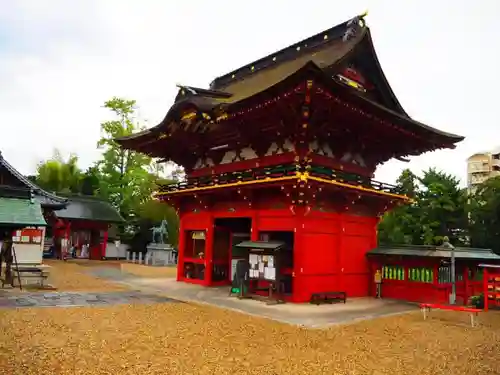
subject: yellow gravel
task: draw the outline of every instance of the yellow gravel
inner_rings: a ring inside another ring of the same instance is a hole
[[[307,330],[212,307],[193,304],[170,303],[153,305],[131,305],[79,308],[39,308],[0,310],[0,374],[10,375],[75,374],[290,374],[391,374],[434,375],[439,374],[500,374],[500,313],[489,313],[482,318],[480,327],[472,328],[467,326],[467,317],[458,313],[435,312],[430,320],[424,322],[419,313],[413,313],[324,330]]]
[[[101,279],[99,279],[88,274],[92,267],[98,267],[102,266],[119,268],[119,262],[82,261],[70,261],[66,262],[58,260],[48,260],[43,262],[51,267],[48,282],[59,291],[87,291],[91,292],[106,291],[120,291],[129,289],[126,286],[117,284]]]
[[[433,312],[430,320],[424,321],[419,313],[414,313],[368,321],[324,330],[308,330],[209,306],[183,303],[167,303],[152,305],[121,305],[101,307],[0,309],[0,375],[147,374],[308,374],[338,374],[459,375],[500,374],[500,313],[491,312],[480,317],[480,327],[469,327],[467,314],[451,312]],[[89,267],[121,267],[121,262],[72,262],[48,261],[52,268],[51,280],[60,290],[77,291],[113,291],[125,288],[85,274]],[[140,266],[135,265],[137,275],[142,272]]]

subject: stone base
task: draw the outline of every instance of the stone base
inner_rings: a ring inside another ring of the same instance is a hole
[[[147,252],[145,256],[144,263],[145,265],[158,266],[163,266],[176,265],[177,261],[176,253],[170,244],[151,244],[147,246]]]

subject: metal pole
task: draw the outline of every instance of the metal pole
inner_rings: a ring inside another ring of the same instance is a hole
[[[449,302],[453,305],[456,304],[456,281],[455,260],[455,248],[449,241],[449,239],[446,235],[443,239],[443,247],[449,248],[450,252],[450,269],[451,273],[450,277],[451,281],[452,289]]]
[[[455,248],[451,245],[450,249],[451,255],[451,279],[452,289],[450,301],[450,304],[456,304],[456,282],[455,261]]]

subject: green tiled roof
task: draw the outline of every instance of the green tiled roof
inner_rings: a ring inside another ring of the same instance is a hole
[[[24,199],[0,197],[0,225],[12,225],[35,226],[46,226],[45,220],[42,214],[40,203],[36,202],[32,204],[30,199]]]
[[[384,255],[389,256],[391,255],[402,256],[431,257],[440,258],[451,258],[451,252],[449,248],[437,246],[409,245],[394,245],[392,246],[381,246],[371,250],[366,254],[371,255]],[[500,261],[500,256],[496,254],[490,249],[473,248],[463,247],[455,247],[455,257],[458,259],[494,260]]]

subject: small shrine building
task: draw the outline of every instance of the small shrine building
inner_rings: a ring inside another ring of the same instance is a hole
[[[91,259],[102,259],[106,257],[106,249],[108,241],[108,230],[110,226],[124,221],[120,215],[109,203],[93,197],[79,196],[65,197],[48,192],[38,186],[14,168],[0,153],[0,226],[7,228],[39,227],[41,234],[40,246],[42,251],[54,246],[55,252],[54,257],[61,257],[62,252],[69,249],[70,245],[76,245],[81,248],[84,243],[90,246],[87,257]]]

